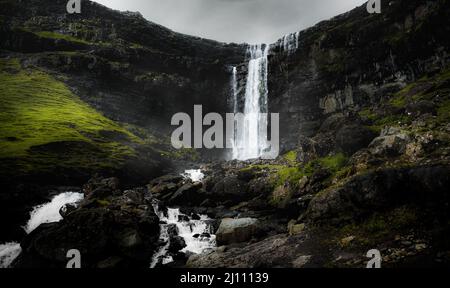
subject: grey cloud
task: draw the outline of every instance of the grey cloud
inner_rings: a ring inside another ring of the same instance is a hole
[[[366,0],[130,0],[126,1],[120,0],[94,0],[111,8],[121,10],[138,11],[142,13],[146,19],[165,26],[175,31],[188,34],[226,42],[271,43],[288,33],[302,30],[319,22],[349,10],[364,3]]]

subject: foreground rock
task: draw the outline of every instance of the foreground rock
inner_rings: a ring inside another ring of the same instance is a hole
[[[81,252],[81,264],[82,268],[148,267],[159,236],[159,220],[153,211],[147,191],[143,189],[129,190],[121,193],[115,189],[117,181],[113,179],[107,179],[88,186],[94,190],[88,192],[86,199],[80,203],[78,208],[67,213],[61,222],[41,225],[24,239],[21,244],[23,252],[12,266],[22,268],[43,268],[47,267],[64,268],[69,260],[66,255],[69,250],[76,249]],[[100,190],[102,198],[95,197],[100,195]]]
[[[194,255],[189,258],[187,265],[190,268],[219,268],[223,267],[230,268],[262,268],[266,267],[277,268],[290,268],[317,267],[314,263],[315,261],[310,253],[318,253],[317,248],[306,233],[303,233],[292,237],[284,234],[270,237],[264,240],[247,246],[242,248],[231,248],[221,247],[216,251],[207,255]]]
[[[258,227],[258,220],[251,218],[246,218],[236,219],[226,218],[222,220],[218,230],[216,233],[216,238],[218,245],[222,245],[243,242],[251,240],[253,236],[257,233]]]
[[[448,188],[450,184],[450,165],[436,165],[434,166],[425,166],[421,167],[388,169],[375,171],[357,176],[351,179],[340,187],[327,190],[320,193],[312,199],[307,211],[306,215],[310,222],[328,222],[339,223],[352,220],[387,208],[396,207],[406,204],[416,204],[426,207],[434,207],[436,211],[445,211],[449,200]]]

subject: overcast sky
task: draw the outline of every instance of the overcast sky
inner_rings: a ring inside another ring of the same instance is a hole
[[[111,8],[123,11],[139,11],[148,20],[160,24],[178,32],[226,42],[247,43],[271,43],[288,33],[298,31],[311,26],[322,20],[327,19],[352,9],[364,3],[367,0],[126,0],[94,0]]]

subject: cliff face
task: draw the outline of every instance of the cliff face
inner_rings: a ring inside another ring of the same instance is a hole
[[[449,60],[449,29],[448,21],[450,10],[448,1],[383,1],[382,14],[368,14],[365,5],[301,32],[299,38],[299,48],[294,52],[286,53],[278,48],[273,48],[270,56],[269,99],[271,112],[280,112],[281,130],[285,151],[295,147],[303,137],[310,137],[316,134],[324,120],[335,113],[349,117],[369,107],[374,107],[390,99],[408,84],[424,76],[437,73],[447,67]]]

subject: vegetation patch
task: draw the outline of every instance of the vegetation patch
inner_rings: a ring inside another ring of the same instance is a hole
[[[339,239],[350,235],[354,235],[358,243],[365,245],[369,245],[372,243],[378,243],[381,239],[403,231],[416,226],[418,220],[417,209],[407,206],[402,206],[386,212],[379,212],[375,213],[362,222],[358,223],[352,223],[340,228],[338,237]]]
[[[66,85],[45,72],[35,68],[29,69],[22,69],[18,59],[0,59],[0,96],[2,100],[0,104],[0,157],[2,164],[0,168],[4,173],[30,173],[56,171],[62,171],[66,169],[85,170],[111,169],[120,167],[127,158],[135,156],[135,151],[131,146],[143,143],[140,139],[115,122],[105,117],[85,103],[72,93]],[[13,171],[9,171],[9,167],[14,167]]]
[[[91,43],[85,40],[71,36],[71,35],[64,34],[48,31],[42,31],[34,32],[33,30],[33,33],[42,38],[57,39],[64,40],[70,42],[79,43],[88,45],[93,43]]]

